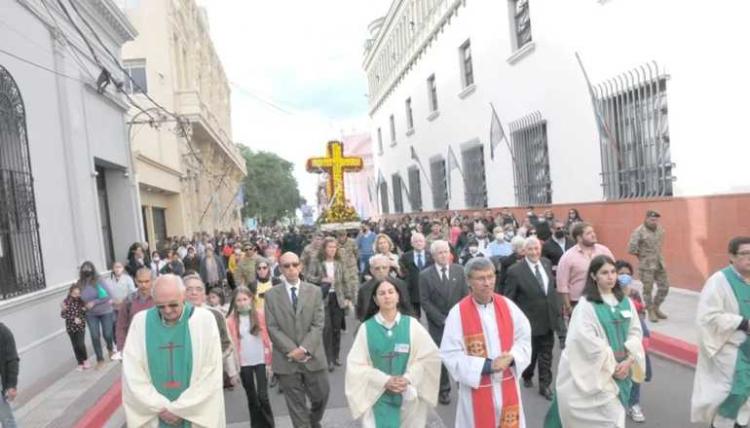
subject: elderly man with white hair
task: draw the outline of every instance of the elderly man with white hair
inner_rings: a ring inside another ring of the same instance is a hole
[[[496,292],[505,295],[505,290],[507,274],[509,268],[519,261],[523,259],[525,254],[525,246],[526,238],[521,236],[516,236],[511,240],[512,254],[509,255],[500,259],[498,270],[499,274],[496,285]]]
[[[551,383],[552,379],[552,353],[554,345],[554,331],[562,331],[561,305],[559,301],[555,287],[555,281],[550,260],[541,257],[542,246],[540,241],[535,237],[530,237],[525,240],[524,250],[525,258],[509,268],[506,277],[505,296],[517,304],[529,320],[531,327],[531,340],[532,352],[530,365],[522,374],[524,387],[533,387],[534,366],[538,363],[539,393],[550,401],[552,397]]]
[[[450,247],[447,241],[437,240],[432,243],[430,249],[435,265],[422,271],[419,278],[421,305],[427,317],[429,334],[438,346],[441,342],[446,318],[451,310],[468,292],[462,265],[451,263]],[[438,399],[441,404],[446,405],[450,403],[450,397],[451,385],[449,376],[445,366],[443,366],[440,381],[440,391]]]
[[[412,250],[406,252],[401,256],[399,261],[401,273],[408,286],[408,293],[415,318],[420,320],[421,316],[421,310],[419,288],[419,276],[421,271],[431,266],[433,263],[432,257],[426,249],[426,238],[422,233],[414,232],[411,236],[411,242]]]
[[[371,299],[372,289],[386,279],[399,289],[403,304],[409,311],[413,311],[413,306],[411,306],[410,297],[407,286],[404,282],[397,278],[393,278],[389,276],[391,261],[388,257],[382,254],[377,254],[369,258],[368,264],[372,278],[361,284],[357,293],[357,299],[355,311],[356,316],[359,321],[363,323],[368,309],[369,305],[374,304]]]
[[[226,426],[223,392],[222,353],[219,333],[214,316],[206,309],[194,306],[185,300],[185,285],[180,277],[170,274],[159,276],[153,285],[152,294],[155,307],[137,313],[131,323],[123,354],[123,405],[128,426],[137,427],[181,426],[221,428]]]

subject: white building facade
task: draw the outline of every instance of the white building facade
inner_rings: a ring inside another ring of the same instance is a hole
[[[21,360],[19,391],[23,401],[51,383],[52,379],[76,366],[59,309],[71,283],[77,279],[79,266],[85,260],[91,260],[100,271],[105,272],[112,260],[124,260],[129,244],[143,239],[137,191],[126,128],[126,116],[129,106],[112,82],[104,86],[103,68],[113,76],[120,74],[113,58],[119,58],[121,45],[136,36],[136,31],[111,0],[83,0],[75,2],[77,9],[67,11],[86,36],[88,46],[74,28],[67,16],[55,2],[36,0],[14,0],[0,2],[0,318],[14,333]]]
[[[750,63],[739,53],[750,36],[750,28],[743,24],[750,5],[723,0],[708,5],[674,0],[589,0],[570,2],[551,0],[396,0],[385,17],[372,23],[363,66],[369,81],[370,118],[381,212],[390,213],[488,207],[586,203],[748,193],[750,182],[744,176],[743,162],[750,153],[745,130],[746,96],[750,94]],[[492,102],[507,137],[490,153]],[[422,199],[407,198],[399,181],[405,181],[412,194],[419,188]],[[594,104],[576,53],[580,55],[594,92]],[[601,133],[598,127],[593,105],[600,113]]]

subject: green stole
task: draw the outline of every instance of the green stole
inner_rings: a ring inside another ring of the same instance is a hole
[[[718,409],[718,414],[726,418],[736,420],[739,410],[747,401],[750,396],[750,339],[746,338],[738,349],[731,389],[728,396],[721,404]],[[737,300],[741,316],[746,319],[750,319],[750,286],[742,280],[733,268],[730,266],[723,269],[722,272],[729,283]]]
[[[393,376],[404,376],[411,349],[410,334],[410,317],[402,315],[398,323],[389,330],[379,323],[372,317],[365,322],[368,344],[369,355],[373,365],[376,369]],[[403,399],[402,394],[395,394],[386,390],[377,401],[373,408],[374,417],[377,428],[397,428],[401,426],[400,419],[401,407]]]
[[[621,362],[628,358],[627,351],[625,347],[631,320],[639,315],[632,311],[628,298],[624,297],[615,307],[605,303],[593,303],[596,315],[605,332],[617,362]],[[629,376],[621,380],[614,378],[619,390],[619,400],[626,409],[628,407],[632,385],[632,378]],[[622,313],[629,313],[630,317],[625,317]]]
[[[163,323],[157,307],[149,308],[146,315],[146,347],[149,371],[152,383],[156,390],[171,401],[175,401],[190,385],[193,364],[191,340],[188,322],[194,308],[186,301],[181,317],[175,325],[168,326]],[[185,428],[190,426],[189,422],[184,421],[179,426]],[[160,419],[159,427],[170,427]]]
[[[609,344],[612,349],[617,362],[621,362],[627,358],[627,352],[624,345],[627,338],[631,318],[639,315],[633,312],[627,298],[623,298],[616,306],[611,306],[605,303],[597,303],[591,302],[594,308],[599,322],[604,329],[608,339]],[[545,418],[544,424],[544,428],[561,428],[562,424],[560,419],[556,393],[555,392],[551,406]],[[630,394],[632,387],[632,380],[630,376],[622,380],[614,379],[619,389],[619,400],[626,409],[629,403]],[[630,317],[623,316],[623,311],[630,313]]]

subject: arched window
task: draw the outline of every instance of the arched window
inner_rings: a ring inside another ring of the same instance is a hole
[[[5,68],[0,65],[0,299],[6,299],[44,288],[45,284],[31,168],[26,129],[25,109],[20,92],[13,78]]]

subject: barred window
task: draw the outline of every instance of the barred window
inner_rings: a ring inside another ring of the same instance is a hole
[[[410,198],[410,203],[412,211],[417,212],[422,211],[423,208],[422,203],[421,184],[420,171],[417,166],[413,166],[408,169],[408,175]]]
[[[436,85],[435,76],[433,73],[427,80],[428,91],[428,95],[430,111],[434,112],[438,110],[437,90]]]
[[[654,63],[649,63],[596,86],[595,92],[600,116],[596,117],[600,128],[600,139],[604,197],[611,200],[622,199],[673,196],[673,177],[668,120],[667,85],[668,76]]]
[[[448,209],[448,196],[446,168],[446,161],[442,156],[432,159],[430,162],[430,171],[432,186],[433,210],[439,210]]]
[[[380,127],[379,129],[378,127],[377,132],[378,153],[380,155],[382,155],[384,153],[382,137],[382,131]]]
[[[510,0],[511,6],[512,27],[514,30],[514,48],[516,51],[532,41],[531,26],[529,11],[529,5],[528,0]]]
[[[394,115],[390,115],[389,121],[390,127],[390,136],[391,146],[395,145],[396,143],[396,135],[395,120]]]
[[[510,130],[512,142],[516,201],[517,205],[527,205],[548,204],[552,202],[552,193],[546,123],[539,112],[536,112],[510,124]]]
[[[413,115],[412,106],[412,102],[411,98],[408,98],[405,102],[406,111],[406,115],[407,131],[412,130],[413,130],[414,126]]]
[[[403,200],[403,186],[401,176],[398,174],[392,174],[392,190],[394,206],[394,213],[404,213]]]
[[[468,40],[460,47],[461,71],[462,71],[463,87],[465,88],[474,84],[473,67],[472,63],[471,48],[470,41]]]
[[[387,184],[384,179],[380,184],[379,188],[380,188],[379,192],[381,201],[381,211],[384,215],[390,213],[390,210],[388,196],[388,188]]]
[[[462,150],[462,163],[464,175],[465,203],[467,208],[487,207],[487,193],[485,173],[485,166],[483,150],[483,146],[480,144]]]
[[[35,199],[26,126],[25,109],[19,89],[10,73],[0,65],[0,299],[7,299],[45,288],[45,283]]]

